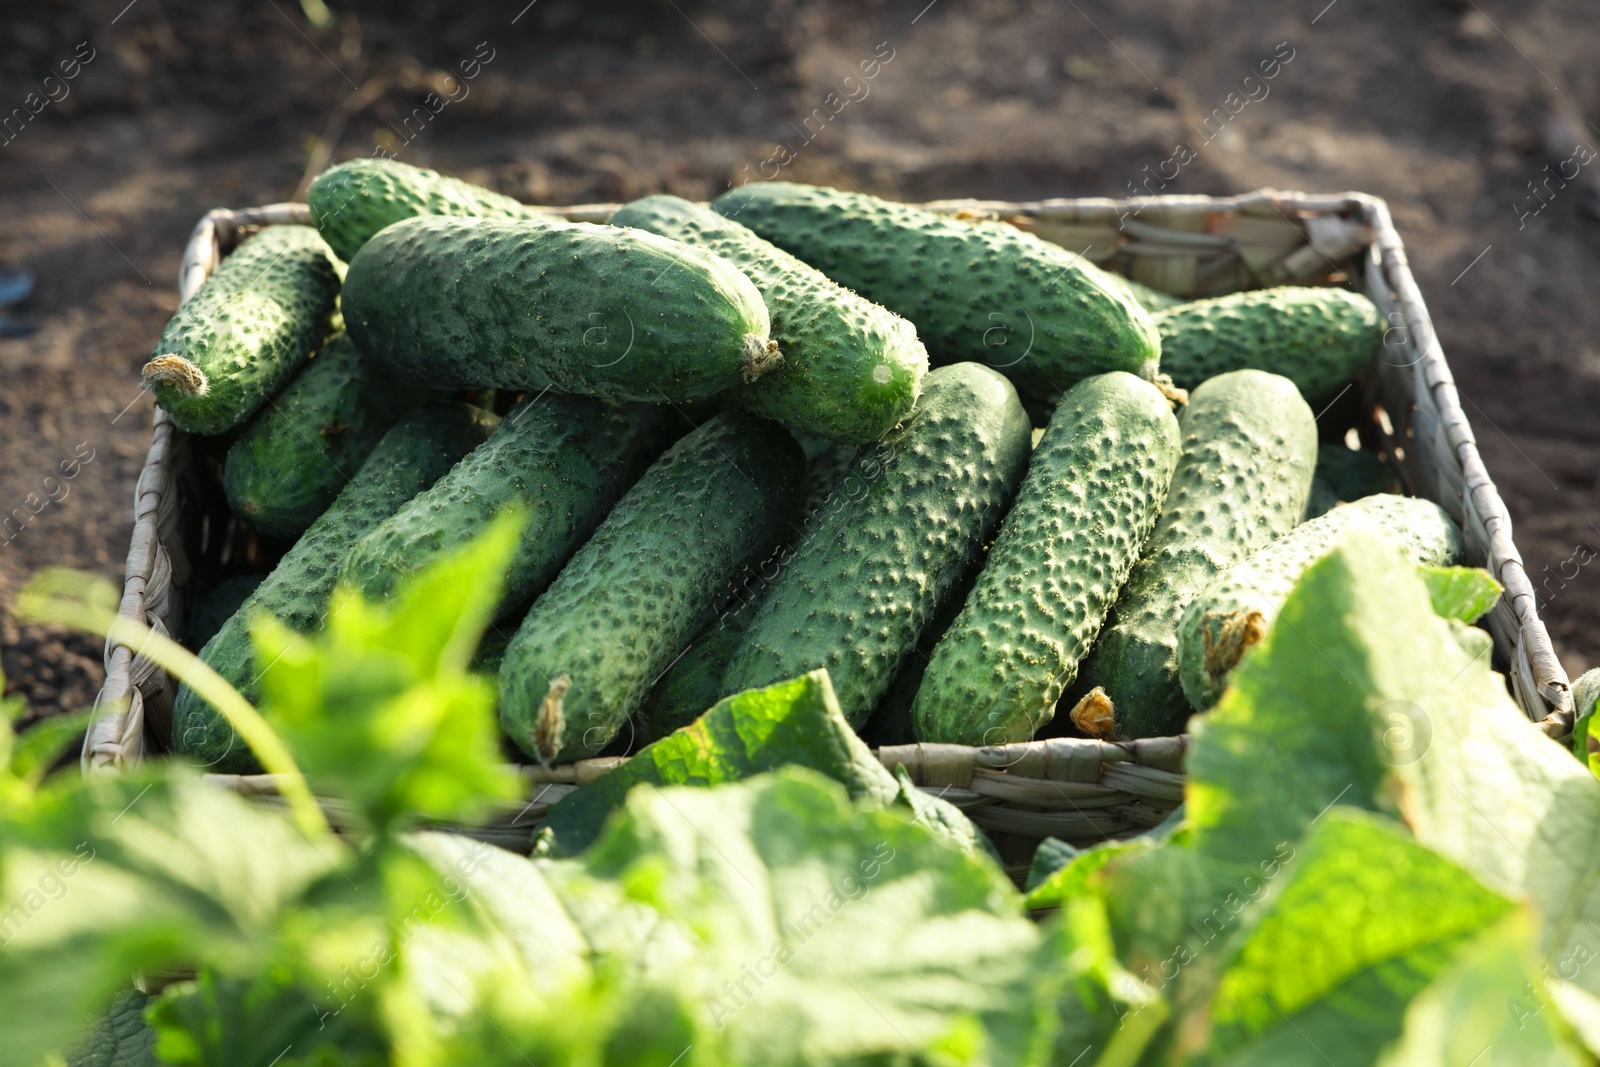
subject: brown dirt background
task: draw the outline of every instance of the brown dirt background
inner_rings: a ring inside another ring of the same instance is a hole
[[[8,689],[22,692],[36,713],[86,706],[102,680],[98,641],[16,624],[5,607],[30,572],[56,563],[119,578],[130,529],[132,490],[147,446],[150,397],[139,394],[138,370],[174,306],[180,250],[197,218],[213,206],[247,206],[291,198],[314,163],[370,154],[378,145],[533,202],[623,200],[658,191],[706,199],[753,174],[786,141],[797,153],[781,174],[901,198],[1129,195],[1181,141],[1199,154],[1164,191],[1221,195],[1269,187],[1327,192],[1358,188],[1389,199],[1567,670],[1600,664],[1600,591],[1590,561],[1600,547],[1599,159],[1567,186],[1532,187],[1580,144],[1600,148],[1600,23],[1582,0],[781,0],[773,4],[705,0],[588,4],[580,0],[465,4],[332,2],[334,24],[319,30],[295,0],[126,0],[8,4],[0,14],[0,117],[23,101],[86,41],[94,56],[48,105],[0,149],[0,268],[28,268],[38,288],[20,316],[34,331],[0,341],[0,514],[23,506],[61,462],[90,454],[65,494],[8,541],[0,534],[0,649]],[[1208,142],[1203,121],[1286,41],[1294,56],[1249,104]],[[867,92],[807,141],[800,124],[870,58],[890,55]],[[482,63],[468,93],[441,109],[424,127],[400,122],[436,90],[460,97],[460,83],[443,80],[475,57]]]

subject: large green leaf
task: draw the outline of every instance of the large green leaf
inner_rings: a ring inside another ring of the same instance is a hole
[[[1288,891],[1284,874],[1304,869],[1310,840],[1351,819],[1337,804],[1402,818],[1420,840],[1505,896],[1534,901],[1544,955],[1561,974],[1589,988],[1600,975],[1573,962],[1592,958],[1600,935],[1592,926],[1591,886],[1600,881],[1595,850],[1600,783],[1528,724],[1507,697],[1502,679],[1460,647],[1411,564],[1374,533],[1353,530],[1334,551],[1306,572],[1265,641],[1240,665],[1216,710],[1195,720],[1184,828],[1162,844],[1092,849],[1034,890],[1029,904],[1043,908],[1088,891],[1104,901],[1124,964],[1171,1003],[1178,1023],[1167,1038],[1169,1059],[1197,1053],[1215,1029],[1225,1048],[1233,1021],[1221,996],[1230,970]],[[1399,1011],[1443,959],[1443,944],[1401,964],[1386,964],[1387,982],[1345,992],[1369,1017],[1368,1059],[1385,1028],[1398,1033]],[[1320,925],[1348,939],[1350,921],[1330,898],[1305,913],[1308,931]],[[1297,968],[1305,969],[1300,950],[1279,946]],[[1359,882],[1375,873],[1352,869],[1339,875]],[[1402,884],[1391,895],[1406,899],[1412,892]],[[1282,1049],[1267,1041],[1267,1059]]]
[[[1408,1003],[1437,975],[1461,945],[1506,914],[1512,904],[1484,887],[1467,872],[1415,842],[1392,820],[1335,807],[1306,835],[1282,882],[1248,917],[1206,1012],[1210,1024],[1200,1061],[1282,1067],[1368,1064],[1385,1044],[1400,1033]]]
[[[379,833],[415,814],[438,819],[469,818],[489,800],[515,798],[520,783],[502,755],[492,682],[468,672],[469,660],[502,590],[504,571],[516,544],[521,518],[514,514],[499,517],[480,538],[407,580],[391,604],[369,604],[347,587],[337,591],[325,629],[313,638],[299,636],[269,617],[257,621],[252,631],[258,659],[274,665],[262,678],[266,715],[318,792],[349,800],[362,827]]]
[[[1578,1067],[1593,1061],[1578,1050],[1542,989],[1548,983],[1529,947],[1534,937],[1527,913],[1515,912],[1466,944],[1426,990],[1413,999],[1405,1015],[1403,1034],[1378,1060],[1379,1067],[1525,1067],[1536,1064],[1546,1067]]]
[[[319,880],[334,876],[348,857],[336,840],[309,841],[280,814],[258,807],[173,769],[163,778],[135,775],[63,781],[0,824],[0,936],[0,998],[10,1022],[0,1049],[0,1064],[34,1065],[49,1051],[74,1047],[135,971],[210,961],[246,970],[272,951],[278,922]]]
[[[1201,728],[1191,759],[1190,817],[1197,837],[1214,854],[1239,857],[1274,837],[1288,839],[1333,800],[1400,816],[1422,842],[1461,864],[1491,887],[1509,896],[1530,899],[1539,918],[1542,955],[1560,971],[1574,958],[1600,955],[1600,781],[1532,726],[1508,696],[1503,678],[1460,648],[1445,621],[1434,616],[1426,587],[1396,551],[1371,533],[1356,532],[1306,575],[1264,646],[1235,673],[1234,686]],[[1577,968],[1571,980],[1591,992],[1600,991],[1600,967]]]
[[[937,1051],[960,1062],[1021,1063],[1035,1057],[1048,1036],[1036,960],[1041,935],[1022,913],[1020,897],[995,863],[960,850],[893,810],[852,806],[842,787],[809,770],[790,768],[733,786],[699,789],[641,787],[628,794],[625,808],[583,858],[546,867],[561,900],[592,946],[615,967],[626,967],[638,984],[676,987],[698,1006],[709,1031],[720,1031],[727,1062],[768,1064],[860,1062]]]
[[[708,786],[729,783],[787,765],[806,766],[843,784],[851,797],[883,805],[902,803],[931,828],[970,850],[987,846],[980,832],[953,806],[923,792],[888,771],[854,732],[840,709],[826,670],[816,670],[801,677],[726,697],[691,724],[647,746],[627,762],[562,799],[543,821],[536,852],[551,857],[575,855],[598,837],[607,817],[621,805],[631,789],[640,784]]]
[[[1117,958],[1109,924],[1101,901],[1088,894],[1067,898],[1059,915],[1047,922],[1038,968],[1056,997],[1053,1063],[1072,1063],[1090,1067],[1128,1067],[1137,1062],[1168,1017],[1169,1005],[1159,993],[1127,971]]]

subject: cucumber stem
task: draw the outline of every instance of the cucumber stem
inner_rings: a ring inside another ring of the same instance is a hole
[[[1114,718],[1114,704],[1101,686],[1095,686],[1072,708],[1069,717],[1073,724],[1088,736],[1103,740],[1114,740],[1118,738]]]
[[[164,354],[151,359],[142,370],[142,382],[146,387],[166,383],[185,396],[205,396],[209,390],[209,381],[204,372],[190,360],[180,355]]]
[[[533,732],[535,746],[542,760],[552,761],[559,756],[565,726],[564,699],[572,684],[570,675],[563,673],[551,681],[536,717]]]
[[[764,340],[754,334],[747,334],[744,339],[745,349],[742,374],[743,381],[748,384],[781,365],[785,360],[775,340]]]

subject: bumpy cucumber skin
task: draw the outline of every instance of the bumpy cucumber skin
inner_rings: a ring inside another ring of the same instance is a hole
[[[332,331],[342,266],[316,231],[307,226],[279,225],[266,228],[223,260],[216,271],[170,320],[150,357],[180,356],[205,375],[205,391],[199,394],[171,381],[154,378],[154,396],[181,430],[210,435],[221,434],[242,423],[291,377]]]
[[[363,351],[412,379],[440,387],[486,387],[558,391],[621,400],[682,403],[706,398],[766,369],[769,317],[757,287],[731,264],[711,254],[641,231],[610,226],[417,216],[387,227],[364,246],[350,266],[342,301],[347,328]]]
[[[858,728],[867,720],[930,620],[998,526],[1022,479],[1029,453],[1031,427],[1013,387],[1003,376],[979,364],[962,362],[930,373],[916,410],[903,426],[875,448],[864,449],[850,471],[862,486],[859,495],[813,517],[769,590],[728,666],[723,687],[734,693],[826,667],[846,718]]]
[[[270,613],[294,631],[311,632],[321,627],[341,564],[352,543],[434,481],[489,434],[494,416],[464,404],[442,404],[422,409],[394,425],[328,509],[294,545],[252,595],[203,648],[199,657],[248,698],[254,700],[259,688],[247,624],[256,612]],[[180,688],[173,708],[172,748],[188,761],[217,772],[249,773],[259,769],[255,759],[213,707],[187,687]]]
[[[713,595],[744,563],[768,550],[788,526],[806,471],[802,450],[783,428],[740,412],[716,417],[679,441],[645,473],[532,607],[508,646],[499,677],[501,723],[508,736],[528,754],[547,761],[567,761],[594,755],[609,742],[708,617]]]
[[[265,574],[236,575],[223,580],[203,594],[185,620],[184,645],[193,650],[201,649],[240,608],[266,578]]]
[[[1297,526],[1306,507],[1317,458],[1317,432],[1313,413],[1292,382],[1281,376],[1246,369],[1210,379],[1193,391],[1178,418],[1183,447],[1159,520],[1064,704],[1099,685],[1113,703],[1115,724],[1124,736],[1138,738],[1177,734],[1192,710],[1178,680],[1177,629],[1184,609],[1219,572]]]
[[[224,464],[223,488],[232,509],[261,533],[282,538],[297,538],[323,512],[385,434],[421,397],[421,391],[393,381],[362,355],[344,333],[326,343],[278,395],[253,418],[230,447]]]
[[[1138,305],[1125,285],[1106,283],[1103,273],[1076,254],[1002,223],[966,222],[879,198],[796,184],[775,182],[746,185],[726,193],[712,204],[713,210],[744,225],[863,296],[910,320],[937,362],[980,361],[1009,376],[1024,396],[1052,397],[1085,376],[1117,370],[1153,377],[1160,344],[1150,314]]]
[[[717,599],[714,617],[695,637],[690,645],[657,682],[635,719],[639,743],[650,743],[690,723],[731,692],[722,684],[727,665],[773,581],[780,575],[783,559],[791,552],[793,536],[785,537],[767,558],[742,568]],[[816,446],[816,454],[809,454],[800,515],[810,517],[827,509],[837,493],[852,491],[840,486],[858,452],[857,446],[832,443],[810,435],[798,439],[803,447]],[[787,532],[797,536],[804,527],[798,518]]]
[[[1258,611],[1260,628],[1269,627],[1296,582],[1308,567],[1331,550],[1341,532],[1355,522],[1366,521],[1396,541],[1418,564],[1441,565],[1458,563],[1462,549],[1461,531],[1439,506],[1424,499],[1378,494],[1338,507],[1302,525],[1217,575],[1187,607],[1178,628],[1180,677],[1184,692],[1194,710],[1206,710],[1220,697],[1233,664],[1207,666],[1206,646],[1219,648],[1229,643],[1225,628],[1232,621],[1236,626]]]
[[[1030,461],[1029,470],[962,611],[935,650],[913,703],[913,721],[920,741],[980,745],[1025,741],[1053,715],[1055,705],[1093,641],[1155,523],[1180,452],[1178,424],[1157,387],[1120,371],[1085,379],[1065,394]]]
[[[1401,493],[1403,488],[1393,469],[1374,452],[1350,449],[1342,443],[1325,443],[1320,447],[1317,462],[1317,479],[1324,484],[1338,501],[1350,502],[1379,493]]]
[[[562,220],[487,189],[433,171],[390,160],[357,158],[324,171],[308,186],[307,197],[314,225],[337,255],[348,263],[367,241],[390,224],[418,215],[508,218],[553,221]]]
[[[1329,399],[1371,362],[1382,341],[1384,328],[1376,306],[1365,296],[1337,288],[1282,287],[1237,293],[1218,298],[1188,302],[1154,315],[1161,339],[1161,368],[1179,388],[1193,389],[1206,379],[1230,371],[1249,368],[1280,374],[1292,380],[1310,403]]]
[[[758,287],[770,312],[772,337],[785,357],[781,366],[738,392],[740,401],[753,411],[795,430],[812,432],[843,442],[860,444],[879,440],[910,413],[928,366],[928,355],[910,322],[859,296],[744,227],[708,209],[673,196],[657,195],[625,205],[611,217],[611,225],[634,227],[713,252],[738,266]]]
[[[506,576],[502,605],[506,610],[525,604],[547,587],[574,551],[593,533],[610,508],[670,442],[668,427],[682,418],[670,408],[609,402],[551,393],[523,401],[503,418],[489,439],[366,535],[353,547],[342,575],[371,599],[385,598],[405,575],[416,572],[479,535],[508,504],[517,503],[528,512],[528,521]]]
[[[729,660],[737,649],[755,613],[755,602],[735,601],[727,612],[716,617],[695,636],[691,645],[670,667],[651,691],[636,716],[639,744],[649,744],[692,722],[723,698],[730,695],[723,682]]]

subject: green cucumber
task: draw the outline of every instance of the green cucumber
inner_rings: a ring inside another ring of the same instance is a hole
[[[729,221],[707,208],[670,195],[656,195],[625,205],[611,217],[611,225],[637,228],[707,250],[735,264],[757,285],[769,311],[772,335],[784,356],[782,365],[738,392],[743,405],[792,429],[855,444],[878,441],[911,412],[929,361],[914,326],[886,309],[856,295],[736,222]]]
[[[805,469],[802,450],[784,429],[741,413],[728,413],[711,420],[678,442],[644,474],[531,608],[506,651],[499,678],[500,716],[505,733],[528,754],[545,761],[580,759],[600,752],[642,703],[651,687],[708,618],[714,593],[745,563],[769,549],[786,527],[799,497]]]
[[[1368,522],[1397,542],[1417,564],[1442,565],[1458,562],[1462,549],[1461,531],[1438,505],[1423,499],[1381,494],[1336,507],[1322,516],[1305,523],[1218,574],[1186,608],[1178,630],[1180,677],[1185,695],[1195,710],[1207,710],[1221,696],[1227,677],[1244,653],[1266,634],[1283,603],[1305,570],[1332,549],[1340,534],[1353,523]]]
[[[393,426],[328,509],[307,530],[242,606],[204,647],[199,657],[251,701],[259,693],[259,678],[249,634],[249,622],[257,612],[269,614],[297,632],[312,632],[321,627],[341,563],[351,544],[439,477],[488,435],[494,416],[464,404],[442,404],[421,409]],[[186,686],[179,689],[173,709],[172,744],[174,751],[214,772],[249,773],[259,769],[255,759],[216,710]]]
[[[524,605],[547,587],[575,550],[591,535],[613,505],[669,443],[668,426],[680,418],[672,409],[548,393],[522,402],[502,419],[492,435],[433,485],[416,495],[357,542],[344,563],[343,576],[372,600],[387,597],[403,577],[420,570],[478,536],[508,504],[518,503],[529,515],[507,574],[501,604],[504,610]]]
[[[1342,502],[1334,491],[1319,477],[1314,476],[1302,518],[1303,522],[1319,517],[1336,507]]]
[[[296,538],[324,511],[388,430],[421,399],[421,390],[391,380],[360,353],[344,333],[329,341],[269,404],[256,415],[229,448],[223,470],[223,489],[234,512],[262,533],[281,538]]]
[[[366,158],[352,160],[323,171],[310,185],[306,194],[314,225],[337,255],[348,263],[366,242],[390,224],[418,215],[483,217],[562,221],[557,216],[532,208],[502,194],[426,169],[391,160]]]
[[[1324,443],[1319,450],[1316,469],[1317,477],[1338,501],[1350,502],[1381,493],[1402,494],[1403,487],[1393,468],[1376,454],[1365,450],[1352,449],[1341,443]]]
[[[1192,389],[1216,374],[1249,368],[1280,374],[1294,382],[1309,403],[1327,402],[1371,362],[1382,342],[1384,327],[1376,306],[1365,296],[1338,288],[1277,287],[1188,302],[1154,315],[1161,340],[1161,368],[1179,388]]]
[[[789,183],[756,183],[726,192],[712,207],[867,298],[912,321],[922,341],[940,362],[980,361],[1009,376],[1023,395],[1053,396],[1083,377],[1120,369],[1153,379],[1160,344],[1149,314],[1138,305],[1125,285],[1106,281],[1106,275],[1078,255],[1003,223],[965,221],[869,196]]]
[[[184,645],[193,650],[200,650],[239,609],[267,576],[263,574],[234,575],[223,580],[200,596],[194,607],[185,620]]]
[[[925,628],[1000,523],[1021,479],[1028,460],[1031,426],[1010,382],[981,364],[960,363],[931,372],[913,416],[875,448],[864,449],[840,484],[860,487],[811,518],[745,632],[722,681],[728,693],[758,687],[826,667],[845,717],[858,729],[875,708]]]
[[[1155,523],[1180,452],[1178,424],[1158,387],[1120,371],[1085,379],[1064,394],[1031,460],[1029,470],[963,609],[934,651],[912,706],[918,740],[983,746],[1027,740],[1052,717],[1056,702],[1073,678]]]
[[[635,717],[639,744],[649,744],[692,722],[729,693],[723,683],[728,661],[737,649],[755,613],[758,601],[734,598],[704,627],[655,684]]]
[[[360,348],[404,377],[438,387],[544,389],[621,400],[681,403],[701,399],[759,377],[782,360],[768,337],[769,315],[757,288],[730,263],[706,252],[641,231],[605,226],[490,219],[415,217],[389,226],[366,244],[351,263],[342,302],[347,327]]]
[[[781,572],[784,559],[791,553],[792,538],[786,538],[766,559],[743,568],[718,596],[713,618],[657,682],[636,717],[640,743],[650,743],[697,719],[704,711],[731,693],[722,683],[726,667],[768,589]],[[838,488],[858,452],[857,447],[798,437],[803,447],[821,442],[814,455],[809,455],[801,514],[810,517],[826,509]]]
[[[335,329],[336,304],[342,268],[316,231],[304,225],[272,225],[239,246],[170,320],[143,370],[143,381],[181,430],[215,436],[244,422],[282,386]]]
[[[1184,609],[1217,573],[1298,526],[1306,506],[1317,458],[1317,432],[1313,413],[1292,382],[1278,375],[1244,369],[1210,379],[1193,391],[1178,420],[1184,446],[1157,524],[1063,706],[1067,708],[1098,686],[1110,702],[1114,725],[1122,736],[1136,738],[1178,734],[1191,710],[1178,679],[1177,630]]]
[[[981,554],[967,569],[947,596],[894,677],[887,685],[885,693],[861,730],[861,737],[874,747],[913,744],[918,742],[911,708],[933,652],[960,612],[982,569],[984,559]]]

